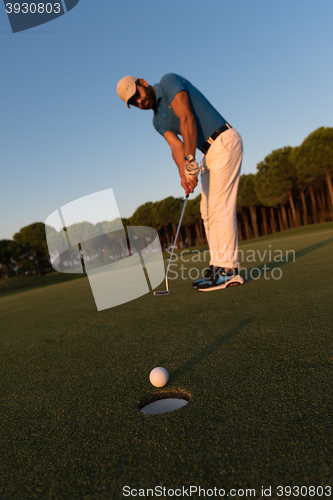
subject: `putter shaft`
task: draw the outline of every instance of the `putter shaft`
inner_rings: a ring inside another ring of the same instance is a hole
[[[171,254],[167,268],[166,275],[165,274],[166,287],[166,291],[160,291],[154,292],[155,297],[156,296],[161,295],[166,295],[170,294],[170,292],[168,286],[168,282],[167,278],[169,270],[169,269],[173,255],[174,250],[177,240],[180,228],[186,205],[189,195],[187,195],[185,199],[180,219],[176,233],[174,242],[172,248]]]
[[[169,270],[169,269],[173,255],[173,254],[177,240],[181,225],[182,220],[187,202],[189,196],[188,194],[185,198],[185,199],[181,215],[177,229],[175,238],[174,243],[172,247],[171,255],[169,261],[166,273],[166,278],[165,276],[166,284],[166,289],[168,292],[168,282],[167,278]]]

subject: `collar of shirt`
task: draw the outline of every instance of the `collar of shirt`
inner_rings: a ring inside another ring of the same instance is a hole
[[[156,107],[154,109],[154,113],[156,113],[158,109],[159,103],[162,98],[162,93],[161,88],[159,83],[155,84],[154,83],[154,87],[156,94]]]

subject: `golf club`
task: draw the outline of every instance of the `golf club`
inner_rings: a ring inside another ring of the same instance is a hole
[[[166,290],[164,291],[158,291],[154,292],[154,295],[157,296],[168,295],[171,293],[168,288],[168,282],[167,278],[169,269],[173,255],[179,232],[186,205],[189,195],[186,195],[184,203],[179,222],[174,242],[172,248],[171,254],[168,265],[165,278],[166,284]]]

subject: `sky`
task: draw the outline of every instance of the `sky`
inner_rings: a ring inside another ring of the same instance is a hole
[[[126,75],[144,78],[151,84],[157,83],[165,73],[174,72],[190,80],[241,135],[244,143],[243,173],[256,173],[256,167],[271,151],[286,146],[298,146],[315,128],[333,126],[332,60],[333,38],[333,0],[204,0],[140,0],[81,0],[76,7],[61,17],[41,26],[13,34],[2,1],[0,5],[0,158],[1,164],[0,221],[0,239],[10,239],[23,227],[35,222],[45,222],[49,215],[62,206],[84,196],[112,188],[122,217],[130,217],[139,205],[171,196],[182,197],[184,192],[167,143],[152,127],[153,112],[127,108],[117,95],[116,86],[119,79]],[[201,193],[198,186],[192,196]],[[198,150],[197,161],[202,157]]]

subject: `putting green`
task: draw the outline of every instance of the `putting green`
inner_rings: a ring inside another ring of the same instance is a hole
[[[203,261],[204,251],[184,252],[172,268],[179,278],[169,280],[170,296],[156,297],[151,293],[121,306],[98,312],[86,278],[0,297],[1,385],[1,414],[0,499],[119,499],[131,489],[153,488],[159,485],[168,489],[196,487],[237,491],[233,498],[261,498],[261,486],[273,488],[271,498],[287,498],[277,494],[277,486],[333,486],[332,443],[332,327],[333,223],[294,229],[241,244],[242,272],[247,279],[245,285],[209,293],[192,290],[189,274],[195,279],[195,269],[202,271],[208,262]],[[137,408],[138,401],[158,391],[187,393],[191,399],[186,406],[173,412],[156,415],[143,415]],[[159,390],[149,384],[149,372],[156,366],[164,366],[171,376],[168,385]],[[241,494],[254,488],[257,496]],[[322,498],[329,498],[325,489]]]

